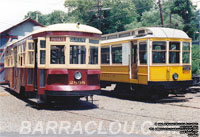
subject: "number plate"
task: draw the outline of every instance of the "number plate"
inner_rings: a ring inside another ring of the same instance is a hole
[[[72,85],[85,85],[87,83],[84,81],[70,81],[69,84]]]
[[[183,70],[191,70],[191,66],[189,65],[183,65]]]

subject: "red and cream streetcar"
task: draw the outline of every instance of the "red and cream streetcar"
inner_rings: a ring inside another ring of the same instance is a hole
[[[100,42],[101,32],[97,29],[90,26],[84,25],[78,23],[76,24],[57,24],[44,27],[34,31],[28,35],[8,45],[5,50],[5,59],[4,57],[5,65],[5,73],[4,78],[9,84],[11,89],[20,94],[27,95],[34,93],[38,96],[39,100],[44,101],[49,97],[53,97],[58,96],[83,97],[101,93],[100,92],[100,76]]]

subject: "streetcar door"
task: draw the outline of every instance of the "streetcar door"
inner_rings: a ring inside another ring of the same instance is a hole
[[[35,52],[34,58],[35,56],[34,61],[35,59],[34,70],[34,89],[37,90],[37,83],[38,85],[37,80],[37,71],[38,67],[37,60],[37,47],[38,43],[37,45],[38,40],[36,38],[34,41],[34,49],[35,47],[34,51],[35,50],[34,54]]]
[[[40,90],[45,87],[45,69],[44,69],[46,66],[46,41],[44,37],[38,37],[37,42],[37,64],[36,69],[37,67],[37,73],[36,73],[38,77],[37,78],[37,86],[38,90]]]
[[[137,53],[138,55],[137,50],[137,41],[132,41],[131,44],[131,78],[134,79],[138,79],[138,75],[137,74],[138,70],[137,65],[138,60]]]
[[[14,50],[14,84],[13,82],[14,86],[14,89],[16,89],[16,85],[17,85],[16,81],[17,75],[17,58],[18,60],[17,55],[17,47],[15,47]]]

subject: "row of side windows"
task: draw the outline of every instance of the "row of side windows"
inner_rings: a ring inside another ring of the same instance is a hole
[[[114,45],[112,46],[110,47],[112,48],[108,47],[102,47],[101,50],[101,63],[104,64],[109,64],[110,62],[110,49],[111,51],[111,57],[112,63],[117,64],[122,64],[122,45]]]

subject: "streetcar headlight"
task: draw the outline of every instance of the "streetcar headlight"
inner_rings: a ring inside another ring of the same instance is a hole
[[[174,80],[177,80],[178,78],[178,74],[176,73],[174,73],[172,77],[173,77]]]
[[[81,72],[78,71],[74,73],[74,77],[76,80],[80,80],[82,77],[82,76]]]

